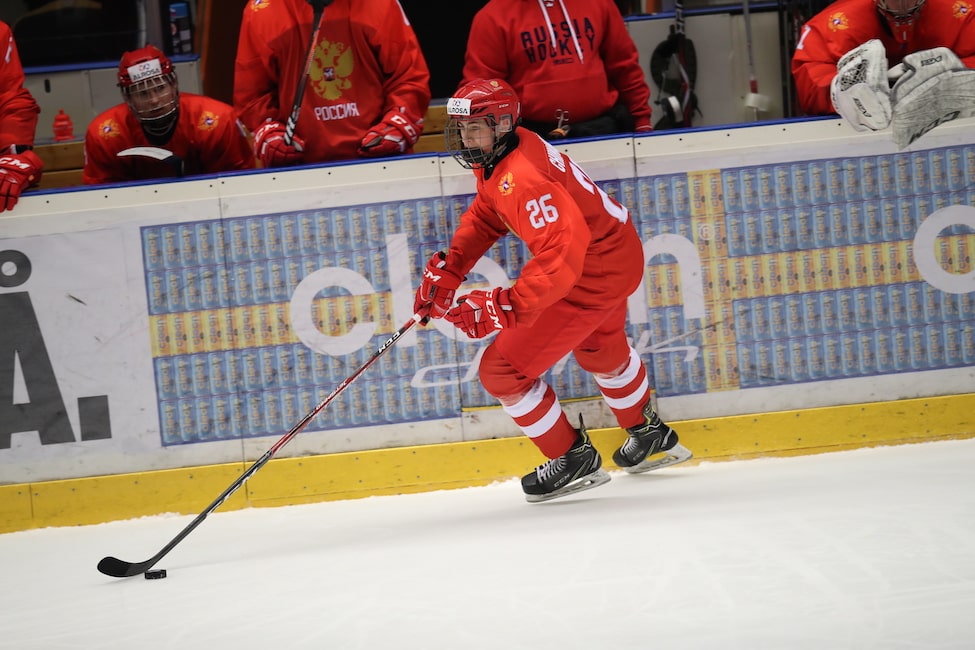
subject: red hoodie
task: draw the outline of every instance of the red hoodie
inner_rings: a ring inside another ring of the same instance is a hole
[[[410,115],[423,118],[430,102],[429,71],[412,27],[397,0],[336,0],[325,9],[295,134],[305,142],[304,163],[309,163],[358,158],[357,150],[365,134],[391,110],[405,107]],[[248,0],[243,12],[235,65],[234,103],[246,127],[255,132],[266,119],[287,122],[304,65],[312,32],[313,9],[307,0]]]
[[[650,93],[639,58],[639,54],[614,0],[491,0],[474,17],[468,38],[462,84],[480,78],[500,78],[508,81],[519,95],[524,119],[532,122],[556,123],[558,110],[568,111],[570,123],[588,121],[604,114],[621,100],[633,116],[637,128],[651,126]]]

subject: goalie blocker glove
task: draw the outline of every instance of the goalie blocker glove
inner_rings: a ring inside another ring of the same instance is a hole
[[[274,121],[268,121],[258,128],[254,135],[254,147],[256,156],[264,168],[291,166],[303,162],[304,141],[296,136],[293,139],[293,145],[288,145],[285,140],[286,129],[284,124]]]
[[[42,176],[43,161],[30,149],[17,153],[8,153],[0,157],[0,211],[11,210],[17,203],[23,191],[38,182]]]
[[[370,129],[364,137],[359,148],[359,154],[368,157],[377,157],[394,155],[406,152],[416,144],[422,132],[424,119],[410,114],[404,106],[388,112],[380,123]]]
[[[890,125],[892,115],[886,51],[880,40],[873,39],[844,55],[837,63],[837,73],[830,84],[831,100],[835,111],[858,131],[881,130]]]
[[[955,53],[945,46],[913,53],[905,56],[902,62],[890,70],[889,77],[894,83],[891,93],[893,111],[892,128],[894,141],[898,148],[902,149],[939,125],[961,117],[975,116],[975,70],[968,69]]]

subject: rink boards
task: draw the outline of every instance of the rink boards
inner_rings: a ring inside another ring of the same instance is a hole
[[[411,314],[414,280],[429,254],[445,246],[458,216],[472,199],[473,179],[449,158],[418,156],[413,158],[28,197],[0,222],[4,280],[0,295],[4,340],[0,345],[6,376],[0,383],[0,474],[5,496],[60,479],[123,480],[93,476],[188,468],[219,466],[217,482],[252,461],[355,369]],[[975,434],[970,416],[956,416],[975,385],[975,137],[970,126],[945,125],[901,153],[882,134],[856,135],[830,120],[578,143],[565,147],[602,188],[627,206],[645,244],[645,281],[630,300],[629,333],[651,369],[661,411],[690,428],[688,442],[703,458],[853,444],[838,430],[833,438],[791,428],[784,439],[765,427],[735,426],[756,414],[790,413],[800,427],[822,408],[934,397],[932,436]],[[300,457],[303,466],[412,449],[493,448],[516,456],[510,476],[539,460],[475,380],[481,342],[470,342],[440,324],[411,332],[313,421],[280,456]],[[611,426],[591,379],[569,357],[544,376],[571,409],[582,409],[596,426]],[[469,286],[508,284],[528,257],[522,243],[506,237],[477,264]],[[289,496],[286,481],[270,500],[335,498],[345,480],[361,487],[362,471],[349,469]],[[455,478],[438,480],[439,468],[390,489],[413,489],[467,481],[463,462]],[[910,439],[910,429],[883,424],[876,440]],[[259,476],[249,483],[245,501],[261,502]]]

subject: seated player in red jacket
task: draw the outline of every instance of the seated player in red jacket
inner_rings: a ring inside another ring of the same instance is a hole
[[[85,160],[82,182],[89,184],[120,182],[212,173],[253,168],[255,163],[246,132],[231,106],[212,98],[179,91],[176,73],[169,58],[155,46],[148,45],[122,55],[118,71],[118,83],[124,102],[101,113],[88,126],[85,138]]]

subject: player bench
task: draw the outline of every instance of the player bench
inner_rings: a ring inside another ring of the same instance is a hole
[[[39,188],[46,189],[78,186],[82,185],[82,172],[84,161],[83,140],[78,140],[40,144],[35,147],[35,151],[45,164]],[[446,123],[446,105],[430,105],[425,116],[423,133],[414,148],[415,153],[444,152],[444,130]]]

